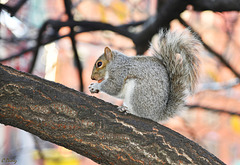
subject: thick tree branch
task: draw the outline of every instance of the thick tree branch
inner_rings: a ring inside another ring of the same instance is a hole
[[[93,97],[84,94],[55,83],[37,77],[32,75],[20,72],[6,66],[0,65],[0,123],[17,127],[36,135],[43,139],[65,147],[89,158],[101,164],[170,164],[174,163],[187,164],[224,164],[217,158],[195,143],[175,132],[157,123],[150,120],[141,118],[131,115],[125,115],[117,111],[115,106]]]
[[[186,8],[187,4],[188,4],[187,1],[177,0],[169,0],[164,3],[160,3],[158,4],[162,6],[160,7],[158,7],[158,11],[156,15],[146,21],[144,25],[143,24],[144,27],[142,31],[135,35],[134,35],[133,39],[132,39],[135,44],[136,48],[138,54],[143,54],[149,47],[149,43],[154,34],[155,34],[159,31],[161,27],[168,27],[170,22],[174,19],[178,17]]]

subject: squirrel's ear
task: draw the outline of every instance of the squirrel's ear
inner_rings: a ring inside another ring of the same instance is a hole
[[[113,57],[112,52],[110,48],[106,47],[105,46],[104,53],[106,58],[109,62]]]

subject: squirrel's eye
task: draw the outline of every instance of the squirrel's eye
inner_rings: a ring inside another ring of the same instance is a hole
[[[102,66],[102,62],[100,61],[97,63],[97,67],[101,67]]]

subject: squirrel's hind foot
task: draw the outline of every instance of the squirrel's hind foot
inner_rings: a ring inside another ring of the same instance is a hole
[[[119,106],[118,109],[118,111],[125,114],[129,114],[130,112],[128,108],[129,107],[123,106]]]

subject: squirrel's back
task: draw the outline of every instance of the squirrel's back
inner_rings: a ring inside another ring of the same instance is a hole
[[[167,106],[165,110],[163,110],[163,114],[161,116],[163,120],[174,115],[179,109],[183,108],[185,101],[185,99],[189,92],[193,92],[198,79],[198,69],[199,61],[196,55],[198,51],[198,47],[201,43],[195,37],[191,36],[188,30],[186,30],[180,33],[178,32],[173,32],[161,30],[159,33],[159,40],[157,49],[152,46],[154,56],[161,60],[162,63],[166,68],[170,83],[169,86],[169,93],[168,97]]]

